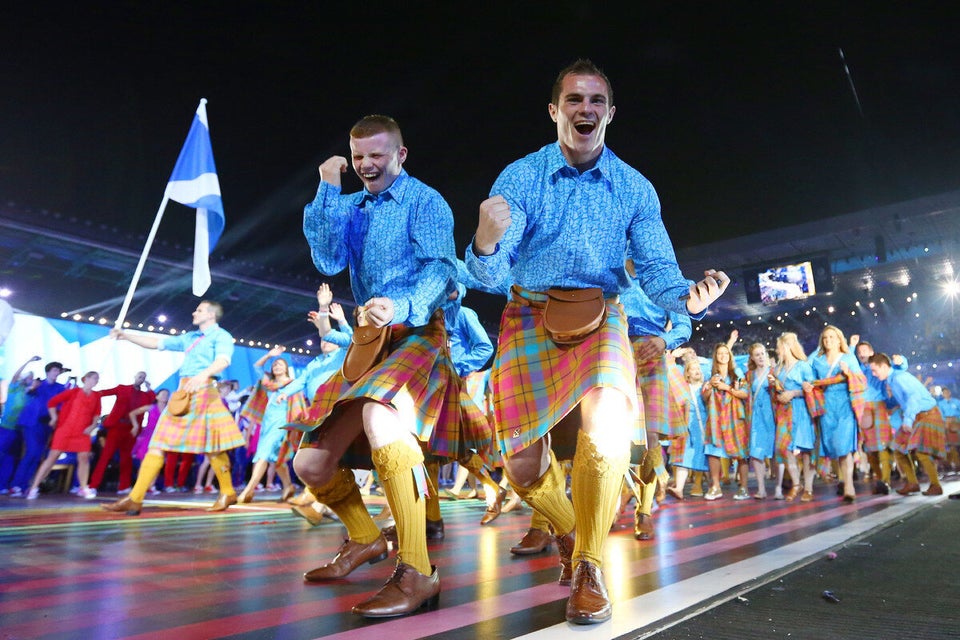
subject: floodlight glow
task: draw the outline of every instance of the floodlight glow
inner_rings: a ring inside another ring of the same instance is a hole
[[[13,291],[6,287],[2,287],[1,289],[0,287],[0,298],[6,298],[12,295]]]

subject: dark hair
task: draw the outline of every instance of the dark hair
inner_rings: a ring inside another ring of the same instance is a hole
[[[884,353],[875,353],[868,358],[868,363],[881,365],[892,366],[890,358]]]
[[[351,138],[367,138],[382,133],[389,133],[395,135],[400,145],[403,145],[402,135],[398,123],[392,118],[388,116],[373,114],[361,118],[351,129],[349,134]]]
[[[859,341],[855,348],[856,349],[857,349],[861,346],[865,346],[869,348],[872,351],[874,351],[874,348],[870,342],[861,340],[862,341]]]
[[[563,81],[567,75],[587,75],[599,77],[603,79],[607,87],[607,98],[610,107],[614,105],[612,86],[609,79],[601,69],[588,59],[581,58],[560,71],[554,84],[552,89],[551,100],[551,104],[558,105]]]

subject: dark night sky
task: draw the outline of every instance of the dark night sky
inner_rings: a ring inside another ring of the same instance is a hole
[[[318,164],[332,153],[347,155],[347,130],[365,113],[386,113],[399,119],[410,153],[406,169],[444,194],[456,213],[458,250],[463,250],[476,224],[477,206],[504,165],[556,138],[545,108],[556,71],[577,57],[590,57],[606,70],[613,83],[617,113],[606,139],[612,150],[651,179],[662,198],[664,218],[676,245],[683,247],[953,189],[960,187],[960,47],[956,46],[960,12],[954,3],[881,2],[859,3],[632,3],[628,4],[560,3],[418,3],[329,9],[326,2],[244,3],[35,3],[1,11],[0,198],[23,206],[61,211],[143,233],[149,226],[200,97],[206,97],[228,225],[217,254],[272,263],[281,271],[312,269],[301,231],[302,206],[314,196]],[[161,236],[191,238],[188,228],[178,228],[173,204]],[[843,47],[862,105],[861,117],[837,52]]]

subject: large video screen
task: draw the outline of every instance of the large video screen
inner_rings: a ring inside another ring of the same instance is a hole
[[[796,264],[779,266],[767,269],[758,274],[760,298],[763,304],[774,304],[783,300],[792,300],[805,298],[816,294],[816,290],[811,262],[807,261]]]

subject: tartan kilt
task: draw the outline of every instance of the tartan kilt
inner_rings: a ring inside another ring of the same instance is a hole
[[[944,418],[947,430],[946,433],[946,442],[947,446],[954,447],[960,446],[960,421],[955,417]]]
[[[173,416],[167,409],[161,414],[148,448],[154,448],[169,452],[203,454],[227,451],[245,445],[244,439],[231,413],[223,403],[216,386],[211,384],[192,394],[189,410],[184,416]],[[190,378],[181,378],[179,388],[183,387]]]
[[[625,417],[633,422],[632,441],[646,444],[642,405],[637,395],[636,372],[632,350],[627,334],[627,319],[621,304],[607,300],[607,318],[603,325],[579,344],[558,346],[549,337],[543,325],[542,308],[536,307],[546,295],[527,291],[518,294],[515,289],[514,299],[508,303],[502,314],[497,354],[492,370],[490,383],[495,401],[495,422],[500,451],[505,457],[519,452],[544,436],[570,414],[572,418],[554,433],[554,445],[560,439],[575,443],[576,430],[579,426],[574,410],[589,391],[598,387],[618,388],[632,405],[632,411]]]
[[[686,408],[684,394],[687,383],[682,368],[668,363],[667,367],[668,385],[670,399],[669,404],[669,421],[670,433],[665,435],[676,437],[685,437],[689,416]]]
[[[666,357],[662,356],[658,359],[640,362],[638,356],[639,352],[643,345],[654,338],[651,336],[630,336],[637,372],[636,379],[637,393],[641,400],[646,431],[654,432],[672,437],[677,434],[672,433],[670,422],[670,404],[669,383]]]
[[[916,415],[912,430],[908,432],[902,428],[896,433],[895,448],[902,453],[917,452],[927,454],[935,458],[946,458],[946,425],[938,406]]]
[[[776,426],[775,437],[775,461],[779,463],[788,460],[788,454],[793,451],[793,411],[792,402],[782,403],[774,400],[773,403]]]
[[[860,428],[862,439],[862,447],[865,452],[878,452],[886,449],[893,440],[894,435],[889,416],[885,403],[881,401],[865,402]]]
[[[668,451],[672,465],[676,465],[678,460],[683,458],[686,449],[687,435],[682,436],[677,436],[672,438],[668,447]]]
[[[339,371],[320,386],[306,415],[290,427],[305,431],[300,448],[316,448],[320,441],[325,421],[346,404],[354,400],[368,399],[393,407],[430,454],[440,457],[455,460],[468,449],[475,449],[483,457],[491,457],[493,434],[485,415],[469,398],[453,366],[447,347],[447,335],[442,311],[437,310],[427,325],[413,328],[402,325],[393,325],[389,356],[350,386]],[[347,466],[362,467],[355,459],[360,458],[369,466],[369,448],[365,438],[357,438],[347,456],[355,461]]]

